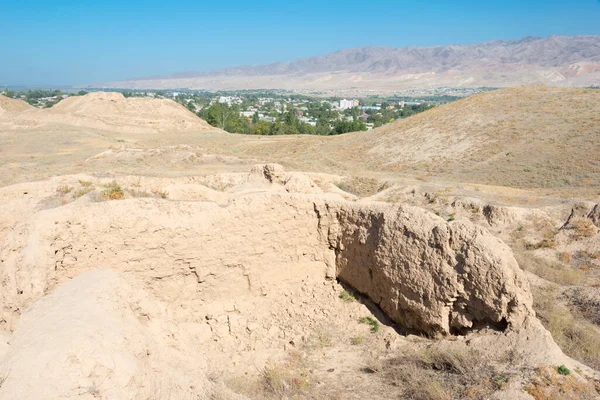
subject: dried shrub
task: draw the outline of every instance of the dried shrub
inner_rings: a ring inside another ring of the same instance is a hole
[[[384,364],[382,371],[382,377],[389,383],[402,389],[403,398],[420,400],[478,399],[487,398],[494,392],[500,390],[507,385],[512,377],[511,373],[505,372],[498,369],[504,360],[502,356],[490,357],[470,348],[460,346],[446,347],[433,345],[424,349],[416,351],[411,351],[400,357],[387,360]]]
[[[524,389],[536,400],[558,399],[573,400],[588,400],[597,399],[600,394],[594,384],[582,378],[578,378],[570,374],[566,374],[567,369],[563,366],[553,368],[547,365],[542,365],[536,369],[536,374],[529,385]]]
[[[56,192],[61,195],[64,195],[70,193],[72,190],[73,192],[73,187],[65,185],[61,185],[56,188]]]
[[[119,200],[124,198],[124,193],[122,189],[116,182],[117,181],[114,181],[109,184],[105,185],[105,188],[102,193],[104,199],[109,200]]]
[[[582,218],[581,219],[577,219],[572,222],[571,225],[573,232],[572,236],[576,240],[578,240],[591,237],[595,235],[597,229],[591,220]]]

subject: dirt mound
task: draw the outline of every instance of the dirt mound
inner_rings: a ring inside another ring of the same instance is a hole
[[[20,114],[12,120],[15,127],[34,127],[51,123],[116,132],[142,133],[147,132],[189,132],[215,130],[208,124],[181,105],[169,99],[126,98],[120,93],[94,92],[81,96],[73,96],[63,100],[51,108]]]
[[[24,111],[29,110],[34,108],[23,101],[10,98],[0,94],[0,114],[7,113],[12,113]]]

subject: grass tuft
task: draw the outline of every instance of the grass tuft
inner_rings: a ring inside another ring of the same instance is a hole
[[[359,323],[366,324],[370,325],[370,329],[372,333],[376,333],[379,331],[380,327],[379,321],[371,317],[363,317],[359,318]]]
[[[341,299],[345,302],[350,303],[356,301],[356,296],[349,292],[345,290],[340,293],[339,298]]]

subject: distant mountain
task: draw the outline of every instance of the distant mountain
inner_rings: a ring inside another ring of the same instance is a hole
[[[250,89],[265,88],[326,90],[333,89],[360,89],[391,90],[445,86],[466,87],[489,86],[511,86],[527,84],[547,84],[567,86],[584,86],[600,83],[600,36],[580,36],[529,37],[512,41],[493,41],[475,44],[426,47],[366,47],[342,50],[326,55],[301,59],[291,62],[282,62],[260,66],[248,66],[204,72],[181,73],[168,76],[129,80],[100,84],[105,87],[120,88],[131,88]]]

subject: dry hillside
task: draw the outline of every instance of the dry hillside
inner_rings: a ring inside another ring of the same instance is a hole
[[[325,138],[299,137],[246,139],[234,142],[235,154],[259,155],[302,169],[343,171],[361,174],[366,171],[392,174],[396,176],[415,176],[429,180],[465,182],[521,188],[572,188],[586,190],[600,188],[600,153],[594,145],[600,142],[600,91],[589,89],[571,89],[552,87],[519,87],[499,90],[478,95],[448,104],[374,130]]]
[[[163,132],[199,131],[210,129],[209,125],[195,116],[192,112],[174,101],[164,99],[132,98],[126,99],[121,93],[94,92],[83,96],[73,96],[62,101],[52,108],[41,110],[30,108],[24,112],[7,114],[7,123],[15,127],[29,128],[54,124],[115,132]]]
[[[97,93],[78,98],[68,99],[49,110],[26,112],[12,118],[0,118],[0,141],[7,150],[5,157],[26,177],[28,171],[41,178],[39,164],[31,160],[32,155],[44,165],[48,162],[65,172],[85,171],[95,167],[89,157],[111,146],[125,146],[129,151],[164,146],[184,145],[199,149],[203,152],[237,157],[245,161],[243,169],[260,160],[275,161],[293,169],[331,172],[346,175],[376,175],[386,179],[416,178],[429,181],[484,184],[546,191],[565,190],[596,195],[600,185],[600,155],[595,146],[600,140],[600,91],[589,89],[571,89],[551,87],[520,87],[489,92],[451,103],[374,130],[331,137],[302,136],[258,137],[225,133],[209,126],[180,105],[165,100],[125,99],[119,94]],[[144,168],[121,154],[118,165],[106,159],[105,169],[123,171],[139,171],[141,167],[153,172],[157,167],[164,173],[193,174],[200,165],[188,162],[167,162],[159,156],[145,157]],[[56,137],[57,150],[49,154],[41,148],[39,137]],[[73,169],[74,161],[86,162]],[[64,154],[60,157],[50,157],[57,152]],[[177,135],[162,134],[177,131]]]
[[[595,90],[536,87],[521,87],[501,90],[474,96],[381,128],[373,132],[371,136],[363,133],[362,139],[371,143],[367,154],[369,159],[389,171],[409,171],[458,180],[506,186],[537,188],[578,185],[600,186],[600,153],[594,143],[600,143],[600,91]]]
[[[4,96],[0,94],[0,114],[5,113],[16,113],[27,110],[34,109],[30,105],[23,101],[14,99]]]
[[[598,91],[548,88],[520,88],[497,91],[456,102],[372,131],[335,136],[254,137],[227,133],[212,128],[176,103],[100,93],[69,99],[48,110],[25,110],[0,114],[0,399],[173,399],[220,400],[343,399],[491,400],[597,399],[600,394],[600,205],[598,201]]]

